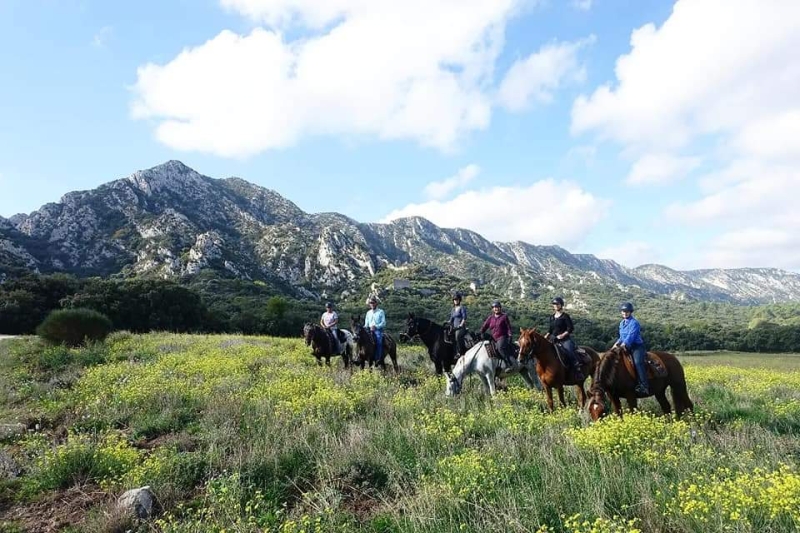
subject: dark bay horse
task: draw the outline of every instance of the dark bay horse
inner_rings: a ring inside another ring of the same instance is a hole
[[[312,346],[312,354],[317,360],[318,365],[322,366],[322,358],[325,358],[326,365],[330,366],[330,357],[341,355],[344,363],[344,367],[348,368],[352,357],[355,351],[355,343],[353,335],[350,331],[339,328],[339,339],[342,350],[340,353],[335,353],[329,335],[319,324],[305,323],[303,334],[306,346]]]
[[[581,408],[585,406],[586,396],[584,385],[585,377],[578,381],[561,362],[554,344],[533,329],[520,328],[519,345],[519,362],[524,363],[531,358],[536,360],[536,372],[543,387],[547,398],[548,409],[553,412],[554,406],[552,394],[552,388],[557,389],[559,400],[563,408],[567,406],[564,397],[563,385],[572,385],[576,387],[578,402]],[[589,362],[581,360],[581,370],[585,376],[593,375],[600,359],[597,351],[585,346],[580,347],[589,357]]]
[[[359,315],[351,319],[351,325],[356,346],[353,362],[359,365],[362,370],[367,363],[370,368],[379,364],[383,370],[386,370],[385,360],[387,353],[391,359],[395,373],[399,373],[399,367],[397,361],[397,346],[395,341],[388,333],[384,332],[383,337],[383,358],[379,361],[374,361],[375,345],[374,335],[367,328],[363,326],[363,320]]]
[[[627,356],[625,351],[621,346],[604,353],[595,373],[590,393],[591,397],[588,407],[589,413],[594,421],[605,414],[605,398],[607,394],[612,403],[616,414],[622,417],[621,398],[625,398],[631,411],[637,407],[637,396],[635,390],[637,379],[631,374],[622,358]],[[671,413],[671,407],[666,397],[666,388],[670,387],[676,414],[679,418],[685,410],[693,411],[693,403],[688,395],[684,371],[680,362],[672,353],[658,351],[648,353],[648,359],[654,355],[663,363],[667,376],[656,376],[649,378],[650,392],[655,397],[665,414]]]
[[[446,330],[441,326],[426,318],[417,318],[413,313],[409,313],[407,321],[405,334],[411,338],[418,336],[426,347],[428,351],[430,359],[434,363],[436,375],[442,375],[445,371],[449,374],[458,356],[455,340],[451,343],[446,343]]]

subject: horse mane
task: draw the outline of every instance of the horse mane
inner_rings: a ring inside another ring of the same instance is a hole
[[[621,355],[621,350],[618,348],[613,348],[605,353],[601,359],[595,374],[596,375],[592,388],[599,387],[601,388],[611,383],[617,370]]]

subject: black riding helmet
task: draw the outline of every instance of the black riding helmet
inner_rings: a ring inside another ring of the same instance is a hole
[[[628,302],[624,303],[620,306],[620,311],[624,311],[633,313],[634,312],[634,308],[632,304]]]
[[[462,294],[458,291],[456,291],[452,293],[452,299],[457,301],[461,301],[462,299]]]
[[[495,307],[502,308],[501,302],[498,300],[494,300],[492,303],[491,307],[493,308]]]
[[[334,308],[332,302],[328,302],[325,304],[325,308],[330,309]]]
[[[559,296],[560,297],[555,297],[551,302],[552,305],[559,305],[563,307],[564,305],[564,300],[563,298]]]

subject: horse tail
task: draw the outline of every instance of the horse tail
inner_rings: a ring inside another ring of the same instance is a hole
[[[667,380],[671,390],[671,394],[676,414],[679,416],[686,410],[693,411],[693,403],[688,394],[687,386],[683,367],[676,356],[668,352],[660,352],[653,352],[660,357],[666,367],[668,375]]]

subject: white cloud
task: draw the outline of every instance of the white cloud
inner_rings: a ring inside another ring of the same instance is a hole
[[[480,167],[474,163],[462,168],[453,176],[444,180],[436,182],[432,182],[425,186],[424,191],[425,195],[430,199],[442,199],[456,189],[470,182],[480,174]]]
[[[646,154],[635,162],[627,178],[628,184],[660,184],[677,181],[683,178],[689,173],[700,165],[702,160],[698,157],[680,157],[669,154]]]
[[[105,46],[108,40],[112,36],[113,28],[110,26],[104,26],[95,34],[92,41],[92,45],[99,48]]]
[[[498,102],[509,110],[519,111],[529,108],[532,100],[539,103],[548,103],[552,101],[555,93],[565,82],[583,82],[586,76],[586,68],[578,61],[578,50],[594,42],[595,38],[592,36],[586,39],[574,42],[554,43],[543,46],[540,50],[524,59],[517,60],[509,69],[500,86],[498,94]]]
[[[578,98],[572,108],[572,131],[576,134],[591,132],[620,144],[626,157],[638,158],[627,180],[633,183],[657,183],[694,171],[700,162],[714,170],[698,179],[700,198],[673,203],[665,210],[669,220],[713,232],[700,253],[705,266],[741,266],[745,264],[772,264],[800,268],[800,258],[785,249],[790,243],[784,237],[796,233],[798,221],[784,215],[796,209],[791,199],[800,195],[800,79],[800,2],[789,0],[677,0],[670,18],[659,27],[648,24],[631,33],[631,51],[616,60],[616,82],[598,87],[591,95]],[[700,160],[682,155],[689,148]]]
[[[660,260],[660,254],[651,244],[641,241],[628,241],[616,246],[608,247],[595,254],[598,258],[611,259],[628,267],[634,268],[643,264],[656,263]]]
[[[593,0],[573,0],[572,4],[574,8],[584,11],[588,11],[592,8]]]
[[[412,140],[424,146],[451,151],[468,132],[481,130],[489,126],[496,90],[495,67],[503,46],[506,23],[537,0],[451,0],[399,2],[392,0],[220,0],[223,6],[261,25],[245,36],[226,30],[201,45],[187,48],[168,63],[141,65],[133,90],[132,117],[156,121],[156,137],[168,146],[183,150],[197,150],[230,157],[244,157],[269,149],[285,147],[312,136],[373,137],[384,140]],[[301,35],[290,40],[286,35]]]
[[[384,218],[383,222],[410,216],[421,216],[442,227],[460,227],[470,229],[492,240],[505,241],[519,240],[535,244],[555,244],[570,247],[583,241],[588,233],[606,214],[610,204],[607,200],[598,198],[583,190],[574,183],[546,179],[525,187],[498,187],[464,192],[449,201],[431,201],[419,204],[412,204],[392,212]]]

